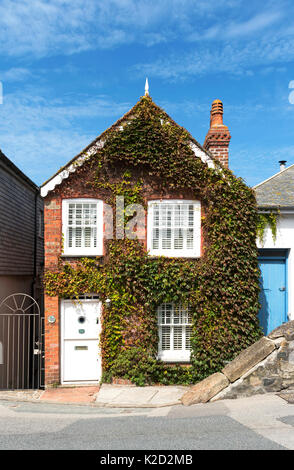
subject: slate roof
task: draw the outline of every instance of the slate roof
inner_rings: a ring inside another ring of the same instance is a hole
[[[270,208],[278,208],[284,209],[288,208],[294,209],[294,164],[274,175],[270,178],[264,181],[257,185],[253,188],[256,194],[257,203],[259,207]]]

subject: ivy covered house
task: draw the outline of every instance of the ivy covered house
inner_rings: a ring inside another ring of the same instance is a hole
[[[129,379],[136,383],[191,383],[217,371],[229,360],[259,337],[258,313],[259,273],[257,261],[256,232],[257,211],[253,191],[228,169],[229,130],[223,123],[223,105],[218,99],[212,103],[210,127],[203,146],[153,102],[146,91],[145,96],[127,113],[59,171],[42,186],[45,208],[45,336],[46,384],[92,382],[117,378]]]

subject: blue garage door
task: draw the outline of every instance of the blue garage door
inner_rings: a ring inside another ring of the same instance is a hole
[[[261,285],[260,299],[261,307],[259,315],[260,324],[265,335],[269,334],[274,329],[287,321],[287,313],[286,309],[287,305],[287,287],[286,264],[286,256],[267,257],[263,256],[259,258],[259,264],[261,272],[261,277],[260,281]]]

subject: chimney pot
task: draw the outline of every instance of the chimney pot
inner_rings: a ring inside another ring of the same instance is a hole
[[[223,103],[219,100],[215,100],[212,104],[211,114],[210,127],[224,126],[223,125]]]
[[[280,167],[280,171],[282,171],[286,169],[286,165],[287,161],[283,160],[281,160],[280,162],[279,160]]]

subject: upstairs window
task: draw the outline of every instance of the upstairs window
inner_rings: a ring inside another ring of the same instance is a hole
[[[70,200],[63,200],[63,225],[64,247],[64,255],[82,256],[86,255],[95,256],[103,254],[103,202],[95,199],[72,199]]]
[[[171,303],[166,303],[161,305],[158,309],[159,345],[158,358],[166,362],[186,362],[190,361],[190,356],[191,346],[190,342],[192,317],[190,309],[188,307],[184,308],[180,305],[175,305]]]
[[[200,257],[201,233],[201,208],[200,201],[174,200],[163,200],[161,201],[150,201],[148,204],[148,222],[147,245],[150,255],[158,256],[179,257]]]

